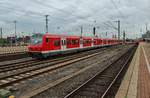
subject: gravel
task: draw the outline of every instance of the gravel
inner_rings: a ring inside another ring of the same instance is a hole
[[[43,74],[23,82],[19,85],[14,86],[14,88],[17,88],[17,91],[14,91],[14,95],[15,94],[17,98],[22,95],[26,95],[25,94],[30,92],[35,89],[47,84],[61,78],[66,76],[70,74],[72,74],[88,66],[93,66],[93,67],[87,70],[81,74],[66,81],[62,83],[57,86],[51,88],[38,95],[33,97],[34,98],[60,98],[65,95],[69,92],[76,88],[78,86],[91,77],[98,71],[100,71],[105,67],[111,63],[116,59],[119,57],[115,55],[122,55],[123,53],[124,52],[121,52],[126,50],[130,47],[124,46],[119,50],[123,50],[122,51],[118,52],[118,50],[119,49],[114,49],[115,51],[108,51],[103,53],[103,54],[92,57],[75,63],[69,65],[50,72],[48,73]],[[107,63],[106,61],[107,59]]]

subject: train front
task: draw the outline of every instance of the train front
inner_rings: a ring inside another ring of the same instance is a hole
[[[34,34],[33,36],[32,34],[31,41],[31,42],[29,46],[28,47],[28,52],[31,57],[36,58],[42,58],[42,49],[43,43],[42,45],[43,41],[42,42],[43,38],[43,34]]]

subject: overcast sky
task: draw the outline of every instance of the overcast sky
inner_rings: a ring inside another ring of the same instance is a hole
[[[106,37],[104,32],[108,32],[109,37],[110,37],[114,34],[118,34],[114,27],[117,27],[117,23],[114,21],[120,20],[121,22],[121,31],[126,30],[128,38],[133,38],[138,37],[142,34],[140,33],[145,31],[145,25],[146,23],[150,23],[150,0],[0,0],[0,27],[3,27],[4,32],[5,32],[4,36],[13,36],[14,34],[14,25],[13,21],[17,19],[17,35],[23,34],[19,32],[45,32],[45,17],[44,15],[48,14],[49,16],[49,33],[65,34],[76,35],[80,35],[80,27],[83,26],[83,29],[84,35],[88,36],[92,35],[92,27],[95,26],[97,27],[97,35],[101,36],[102,37]]]

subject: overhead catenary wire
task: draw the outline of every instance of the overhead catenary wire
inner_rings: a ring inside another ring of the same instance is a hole
[[[63,13],[70,14],[68,15],[76,17],[76,20],[79,20],[80,19],[86,22],[87,23],[93,24],[95,22],[92,22],[96,19],[90,20],[84,20],[87,19],[81,16],[75,15],[71,12],[66,11],[62,9],[60,9],[49,4],[45,4],[45,2],[43,6],[45,6],[49,8],[50,10],[51,8]],[[20,12],[25,12],[25,14],[29,16],[34,17],[43,18],[43,14],[45,13],[40,12],[36,12],[29,10],[17,9],[19,8],[15,9],[17,8],[10,8],[8,7],[9,10],[14,10]],[[51,18],[54,18],[58,20],[62,20],[62,21],[66,22],[69,20],[66,18],[62,18],[49,14]],[[110,23],[107,23],[107,25],[109,28],[113,28],[113,25],[112,27]],[[36,1],[40,4],[44,2],[42,2]],[[42,20],[42,18],[40,22],[44,22]],[[98,23],[102,25],[104,23]],[[50,13],[50,11],[46,12],[49,13]],[[41,19],[37,19],[38,21]],[[78,24],[81,25],[83,24]],[[37,18],[33,18],[35,19]]]
[[[110,0],[113,5],[117,10],[120,15],[124,18],[125,18],[124,15],[120,10],[114,0]]]
[[[25,14],[28,14],[26,15],[31,16],[36,15],[36,17],[41,17],[42,19],[43,15],[41,14],[45,14],[40,12],[35,12],[27,10],[18,9],[14,8],[10,8],[6,7],[8,8],[6,9],[13,10],[21,12],[25,12]],[[34,1],[41,5],[41,3],[45,5],[43,6],[48,6],[46,7],[51,8],[57,10],[57,11],[69,14],[70,16],[74,16],[80,19],[83,19],[84,21],[84,17],[76,16],[78,15],[73,15],[73,13],[69,12],[63,10],[52,6],[53,5],[43,3],[43,2],[38,1]],[[50,14],[50,17],[55,18],[60,20],[67,21],[67,19],[62,18],[54,16]],[[92,22],[94,21],[87,20],[85,21]],[[49,10],[48,13],[50,13]],[[20,17],[21,17],[21,16],[20,15]],[[39,19],[38,18],[38,20],[39,20]]]

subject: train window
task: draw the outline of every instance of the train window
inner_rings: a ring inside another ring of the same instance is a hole
[[[97,44],[97,40],[94,40],[94,44]]]
[[[55,40],[54,42],[54,46],[57,46],[55,47],[60,46],[60,40]]]
[[[75,40],[75,42],[77,45],[79,41],[77,40]]]
[[[88,42],[88,40],[84,40],[84,44],[87,44]]]
[[[64,45],[63,39],[62,41],[61,39],[62,45]]]
[[[49,41],[48,37],[47,39],[46,37],[46,43],[50,42]]]
[[[76,44],[76,40],[72,40],[72,45],[75,45]]]
[[[90,42],[90,40],[86,40],[86,43],[89,44]]]
[[[71,40],[67,40],[67,44],[70,45],[76,45],[80,42],[79,41],[78,39],[69,39]],[[66,43],[66,41],[64,40],[65,45]]]
[[[67,40],[67,43],[68,45],[72,43],[71,42],[70,40]]]
[[[95,41],[91,40],[91,44],[92,43]]]
[[[83,44],[87,43],[86,42],[86,40],[83,40]]]
[[[76,39],[74,40],[72,40],[72,45],[77,45],[79,41]]]

